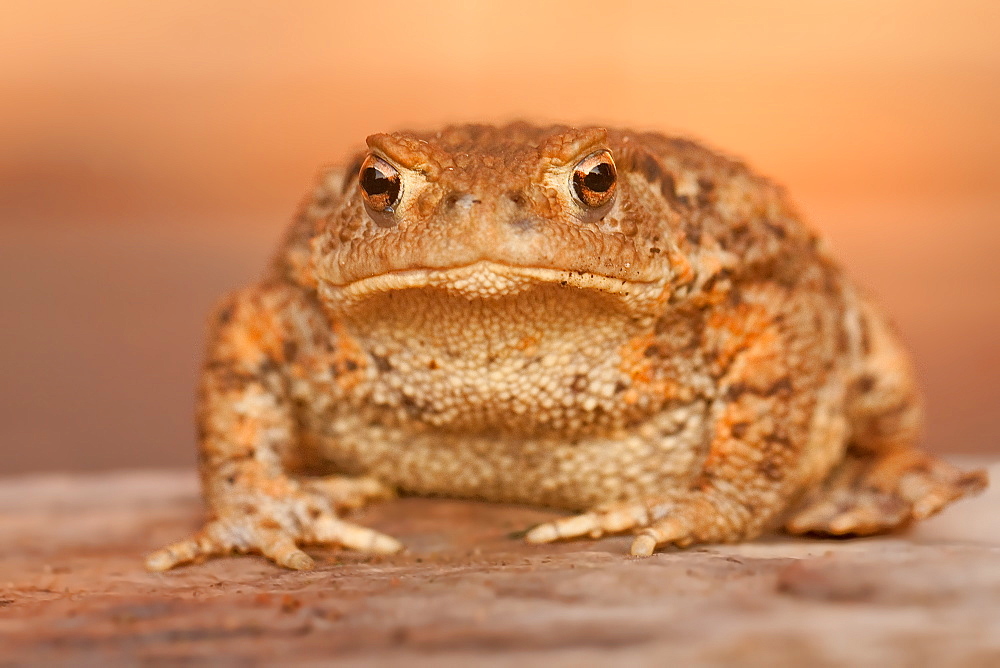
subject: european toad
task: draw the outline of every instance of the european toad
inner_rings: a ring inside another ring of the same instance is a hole
[[[210,518],[199,533],[148,557],[152,571],[229,552],[260,552],[281,565],[301,569],[313,565],[299,545],[323,542],[381,554],[402,548],[394,538],[343,520],[343,511],[401,492],[547,505],[580,513],[529,530],[532,543],[634,530],[633,555],[650,555],[657,546],[747,540],[774,526],[799,534],[872,534],[905,525],[987,485],[984,472],[963,472],[916,449],[922,412],[909,361],[885,317],[845,276],[775,185],[740,164],[686,140],[624,130],[517,125],[455,126],[428,133],[375,134],[354,161],[323,173],[263,280],[228,297],[216,313],[202,381],[199,407],[200,467]]]

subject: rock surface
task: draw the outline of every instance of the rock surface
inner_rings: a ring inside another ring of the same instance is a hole
[[[743,545],[663,552],[641,561],[626,557],[628,537],[531,547],[518,538],[525,528],[557,514],[537,509],[443,500],[403,499],[357,513],[357,520],[401,538],[410,548],[405,555],[377,559],[335,549],[309,548],[319,567],[311,572],[286,572],[254,556],[212,561],[162,574],[144,572],[142,554],[196,528],[202,512],[192,472],[129,472],[86,476],[45,475],[0,480],[0,665],[26,663],[78,665],[212,659],[213,665],[272,663],[319,664],[334,657],[345,665],[403,661],[408,665],[591,664],[625,661],[644,666],[668,659],[712,665],[1000,665],[1000,490],[960,504],[904,535],[876,539],[827,541],[774,537]],[[1000,462],[990,465],[991,479],[1000,481]]]

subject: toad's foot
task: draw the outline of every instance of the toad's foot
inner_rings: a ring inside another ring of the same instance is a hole
[[[987,475],[981,470],[966,472],[920,451],[907,450],[878,457],[864,453],[850,455],[821,488],[803,500],[786,520],[785,529],[792,534],[845,535],[870,535],[889,531],[935,514],[948,504],[964,496],[978,493],[987,487]]]
[[[336,511],[342,512],[361,508],[373,502],[389,500],[395,498],[396,494],[395,490],[373,477],[363,476],[332,475],[323,477],[302,479],[301,484],[306,489],[323,495]]]
[[[667,544],[685,547],[697,542],[721,542],[746,537],[728,522],[718,503],[705,494],[693,493],[685,498],[669,499],[649,499],[643,502],[625,502],[610,504],[579,515],[563,518],[536,526],[527,533],[526,540],[533,543],[545,543],[558,540],[582,537],[598,538],[605,534],[640,529],[629,551],[634,556],[648,556],[659,546]]]
[[[360,487],[348,489],[342,480],[332,481],[334,495],[329,488],[321,491],[306,491],[317,486],[323,488],[324,481],[307,482],[304,489],[287,481],[278,484],[282,493],[278,495],[264,491],[243,492],[237,497],[215,504],[215,514],[202,529],[189,538],[160,549],[147,557],[146,566],[150,571],[164,571],[180,564],[233,553],[259,553],[283,567],[299,570],[310,569],[314,564],[313,560],[299,548],[299,544],[333,544],[364,552],[379,554],[392,554],[402,549],[401,543],[394,538],[371,529],[343,521],[335,515],[333,508],[346,506],[355,507],[364,499],[383,498],[385,490],[362,480],[355,481]]]

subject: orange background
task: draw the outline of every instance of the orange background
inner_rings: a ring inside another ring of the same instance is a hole
[[[0,47],[0,472],[193,464],[192,403],[205,314],[216,297],[252,277],[262,266],[318,165],[339,159],[370,132],[467,120],[500,121],[515,118],[620,124],[692,135],[736,155],[782,182],[860,281],[880,294],[913,348],[929,399],[928,447],[937,451],[998,452],[1000,285],[1000,2],[977,1],[559,2],[176,2],[46,1],[4,4]]]

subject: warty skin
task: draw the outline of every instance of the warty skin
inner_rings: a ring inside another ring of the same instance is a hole
[[[259,552],[282,566],[302,569],[314,564],[300,546],[319,543],[384,554],[403,548],[397,539],[342,519],[345,511],[402,493],[549,505],[577,513],[530,529],[532,543],[633,530],[632,555],[649,555],[659,546],[747,540],[778,526],[797,534],[867,535],[903,526],[987,485],[984,472],[964,472],[915,448],[923,416],[910,362],[883,314],[851,284],[776,186],[737,163],[691,142],[648,132],[518,124],[503,126],[451,126],[436,132],[376,134],[351,163],[324,172],[264,278],[224,300],[214,317],[199,402],[200,469],[209,516],[200,532],[149,556],[152,571],[231,552]]]

